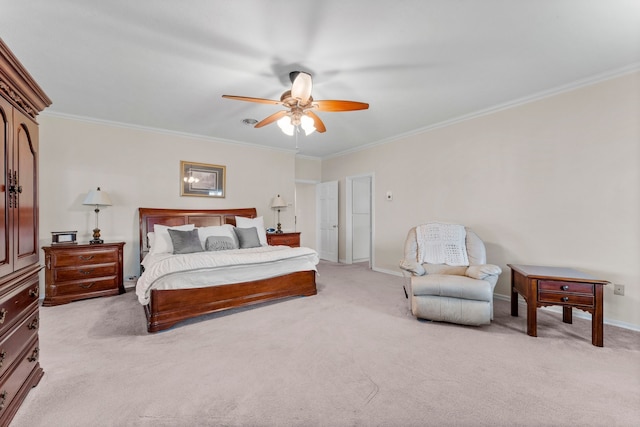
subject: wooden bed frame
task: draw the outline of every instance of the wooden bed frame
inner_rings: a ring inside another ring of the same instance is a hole
[[[308,296],[317,294],[314,270],[297,272],[257,281],[200,288],[169,290],[151,290],[150,301],[144,308],[147,320],[147,332],[155,332],[167,329],[181,321],[217,311],[295,296]],[[139,208],[140,240],[140,262],[149,251],[147,233],[153,231],[155,224],[174,226],[194,223],[196,227],[215,226],[226,224],[235,225],[235,216],[254,218],[258,215],[255,208],[215,210],[190,210]]]

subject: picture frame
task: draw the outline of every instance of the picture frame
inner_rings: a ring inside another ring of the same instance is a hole
[[[180,178],[181,196],[193,196],[204,197],[225,198],[226,194],[225,188],[226,184],[226,167],[222,165],[218,165],[181,161],[180,164]]]

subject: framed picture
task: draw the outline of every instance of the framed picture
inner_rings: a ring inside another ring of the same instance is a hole
[[[195,196],[225,198],[226,170],[226,166],[181,161],[180,171],[181,169],[181,196]]]

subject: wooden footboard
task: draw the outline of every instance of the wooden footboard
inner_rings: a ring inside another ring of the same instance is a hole
[[[149,304],[144,307],[147,320],[147,332],[155,332],[167,329],[181,321],[210,313],[237,307],[241,307],[284,298],[298,296],[308,296],[317,294],[315,278],[315,271],[303,271],[257,281],[201,288],[173,290],[152,290]]]

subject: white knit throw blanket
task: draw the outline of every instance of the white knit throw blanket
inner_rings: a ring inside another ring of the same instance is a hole
[[[441,264],[445,264],[453,266],[468,266],[469,264],[466,248],[466,232],[464,226],[455,224],[435,223],[430,223],[416,226],[416,232],[418,255],[418,263]]]

